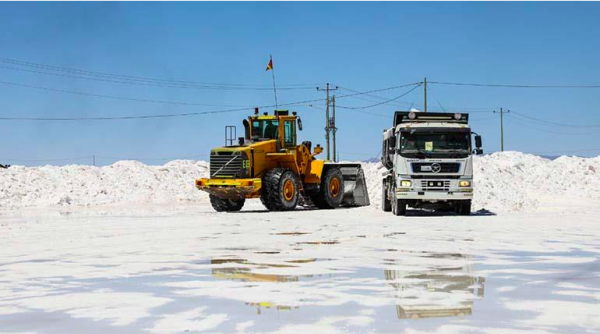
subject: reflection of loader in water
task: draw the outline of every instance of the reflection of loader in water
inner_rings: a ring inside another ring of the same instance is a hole
[[[276,283],[287,282],[298,282],[299,276],[287,275],[258,274],[252,272],[251,268],[245,267],[225,267],[221,268],[217,267],[212,267],[211,272],[213,277],[218,279],[235,280],[246,282],[272,282]],[[278,305],[270,302],[247,302],[244,304],[257,308],[257,314],[261,314],[263,308],[269,309],[273,308],[274,309],[287,311],[299,308],[296,306],[294,307],[282,305]],[[254,263],[250,263],[246,260],[242,259],[211,259],[211,265],[228,264],[234,263],[248,265],[256,265],[266,267],[292,267],[292,265],[258,264]],[[308,259],[306,260],[297,260],[303,263],[316,261],[316,259]]]
[[[437,317],[443,317],[471,315],[474,299],[483,298],[485,278],[473,276],[473,266],[463,254],[435,254],[434,257],[457,261],[457,266],[433,268],[430,270],[418,273],[389,270],[385,270],[385,280],[394,281],[390,284],[396,288],[396,295],[397,301],[396,310],[398,319],[415,319]]]

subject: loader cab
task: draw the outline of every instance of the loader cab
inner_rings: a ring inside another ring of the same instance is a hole
[[[294,112],[291,116],[287,110],[276,110],[274,115],[263,114],[259,116],[255,111],[255,115],[248,118],[248,121],[244,121],[246,140],[257,142],[272,140],[276,140],[279,147],[287,149],[295,148],[297,145],[297,127],[301,128],[301,122]]]

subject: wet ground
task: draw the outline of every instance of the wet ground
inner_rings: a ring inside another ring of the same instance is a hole
[[[260,205],[251,203],[245,213],[216,213],[206,206],[179,208],[154,207],[131,210],[80,210],[69,212],[6,213],[0,217],[0,333],[420,333],[600,333],[600,209],[576,213],[494,214],[484,212],[468,217],[411,212],[410,217],[400,218],[368,208],[327,211],[304,210],[282,213],[265,213]]]

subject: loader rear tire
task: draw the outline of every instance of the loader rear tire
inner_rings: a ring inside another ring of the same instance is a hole
[[[326,170],[326,171],[322,176],[320,187],[318,192],[310,198],[315,205],[315,206],[321,209],[333,209],[340,206],[343,200],[344,194],[344,184],[342,172],[339,168],[332,167]]]
[[[390,199],[388,197],[388,183],[386,179],[383,180],[382,189],[382,210],[385,212],[390,212],[392,208]]]
[[[240,198],[236,200],[230,199],[226,199],[220,198],[211,194],[209,196],[212,207],[218,212],[233,212],[240,211],[244,205],[245,201],[245,198]]]
[[[294,210],[297,205],[299,198],[299,181],[298,176],[288,169],[284,168],[274,168],[267,171],[262,180],[262,188],[261,201],[266,208],[270,211],[287,211]]]

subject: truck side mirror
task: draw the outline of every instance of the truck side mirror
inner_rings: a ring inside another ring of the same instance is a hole
[[[297,119],[298,128],[300,132],[301,131],[303,130],[302,122],[299,116]]]
[[[479,149],[482,147],[482,139],[480,135],[476,135],[475,138],[476,148]]]
[[[483,154],[482,145],[482,139],[480,135],[476,135],[475,138],[476,149],[475,150],[475,154],[479,155]]]

